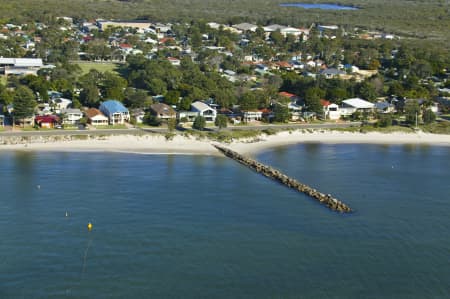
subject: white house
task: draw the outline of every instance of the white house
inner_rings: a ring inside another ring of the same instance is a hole
[[[68,99],[62,98],[55,98],[51,100],[54,105],[55,111],[56,113],[60,113],[62,109],[68,109],[68,108],[72,103],[72,101]]]
[[[6,58],[0,57],[0,72],[6,75],[14,74],[15,75],[26,75],[30,74],[37,75],[38,70],[39,70],[44,66],[42,59],[38,58]]]
[[[243,111],[243,121],[246,122],[260,121],[262,120],[262,116],[263,112],[261,111]]]
[[[179,120],[181,122],[186,122],[184,121],[191,122],[195,121],[195,118],[199,115],[198,112],[190,111],[178,111],[177,114],[177,120]]]
[[[62,109],[61,112],[62,116],[63,114],[62,120],[63,118],[63,124],[69,124],[73,125],[78,124],[80,120],[83,116],[83,114],[80,109]]]
[[[352,99],[347,99],[343,101],[343,105],[340,109],[342,117],[343,116],[349,116],[356,112],[356,111],[365,112],[372,112],[374,109],[375,105],[372,103],[359,98],[350,98]]]
[[[341,116],[341,114],[340,107],[336,104],[333,103],[329,105],[325,107],[324,106],[325,115],[326,119],[333,120],[339,120]]]
[[[216,118],[217,114],[216,110],[212,108],[206,104],[200,101],[197,101],[191,104],[191,110],[195,112],[198,112],[200,116],[203,116],[207,122],[214,122]]]
[[[180,66],[181,63],[180,59],[173,57],[168,57],[167,60],[174,66]]]
[[[88,123],[89,123],[94,126],[107,126],[109,122],[108,118],[100,111],[99,110],[94,108],[91,108],[87,110],[86,113],[88,119]]]

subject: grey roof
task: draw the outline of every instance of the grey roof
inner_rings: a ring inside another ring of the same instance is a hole
[[[345,104],[358,109],[366,109],[373,108],[374,106],[374,104],[372,103],[359,98],[350,98],[352,99],[347,99],[342,102],[345,103]]]
[[[255,31],[258,26],[254,24],[246,23],[241,23],[239,24],[233,25],[232,27],[240,30],[247,31]]]
[[[392,106],[394,106],[388,102],[376,102],[375,104],[375,108],[379,110],[384,110]]]
[[[69,108],[67,109],[63,109],[62,108],[61,113],[66,114],[82,114],[82,111],[79,109],[73,108]]]
[[[42,59],[38,58],[5,58],[1,57],[0,60],[0,64],[13,65],[16,67],[42,67],[43,63]]]
[[[163,103],[155,103],[150,106],[150,109],[154,112],[159,115],[166,115],[171,116],[169,115],[174,115],[175,113],[174,109],[168,105]]]
[[[345,72],[337,69],[335,68],[329,68],[324,70],[323,70],[319,73],[326,75],[338,75],[345,74]]]
[[[287,28],[287,27],[282,25],[276,24],[271,24],[273,25],[265,26],[264,29],[266,31],[271,31],[269,32],[280,30]]]
[[[195,111],[199,111],[200,112],[208,109],[215,110],[206,104],[200,101],[197,101],[191,104],[191,108]]]

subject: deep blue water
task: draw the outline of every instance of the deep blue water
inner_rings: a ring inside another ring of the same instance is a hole
[[[332,10],[359,10],[359,8],[351,6],[346,6],[338,4],[320,4],[300,3],[283,3],[279,5],[282,7],[298,7],[306,9],[313,9]]]
[[[278,168],[286,173],[327,193],[331,193],[351,206],[356,212],[350,215],[341,215],[330,211],[304,196],[273,182],[226,158],[217,157],[169,156],[92,153],[36,153],[0,152],[0,298],[450,298],[450,148],[419,146],[342,145],[305,144],[278,148],[256,155],[259,160]],[[90,233],[85,226],[92,221],[94,228]]]

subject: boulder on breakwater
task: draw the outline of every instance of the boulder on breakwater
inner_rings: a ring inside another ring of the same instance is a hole
[[[352,212],[351,208],[344,203],[333,197],[329,194],[325,194],[320,192],[315,189],[292,178],[271,167],[254,160],[222,146],[214,145],[216,148],[226,156],[262,174],[287,186],[305,194],[316,200],[320,203],[325,205],[332,210],[342,213],[348,213]]]

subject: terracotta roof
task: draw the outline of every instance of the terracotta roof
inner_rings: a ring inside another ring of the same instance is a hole
[[[279,67],[286,68],[291,68],[292,66],[289,62],[285,61],[281,61],[277,63]]]
[[[121,48],[132,48],[132,45],[124,43],[123,43],[118,46]]]
[[[331,103],[331,102],[324,99],[321,99],[320,102],[322,106],[326,107],[330,105]]]
[[[265,108],[257,110],[261,112],[264,114],[268,114],[272,112],[271,110],[267,108]]]
[[[286,92],[282,91],[284,92],[279,92],[279,95],[282,96],[292,98],[292,97],[296,97],[296,95],[288,92]]]
[[[169,41],[173,41],[174,39],[170,37],[165,37],[161,39],[160,38],[159,43],[163,44]]]
[[[103,115],[103,113],[99,110],[95,108],[91,108],[89,109],[85,112],[88,118],[91,118],[96,116],[97,115]]]

